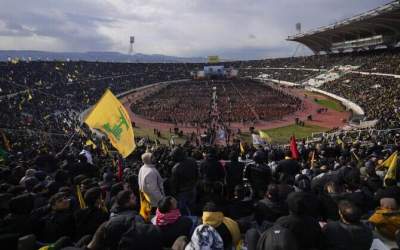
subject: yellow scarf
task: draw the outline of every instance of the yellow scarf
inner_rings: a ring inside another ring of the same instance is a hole
[[[227,217],[224,217],[224,214],[221,212],[203,212],[202,218],[203,224],[209,225],[213,227],[213,228],[217,228],[219,226],[223,223],[228,229],[232,237],[232,242],[235,247],[239,244],[241,236],[239,227],[236,221],[233,220]]]

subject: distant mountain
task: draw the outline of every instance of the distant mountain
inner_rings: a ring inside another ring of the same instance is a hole
[[[151,55],[141,54],[140,53],[132,55],[124,54],[117,52],[49,52],[45,51],[23,50],[0,50],[0,61],[6,61],[10,58],[15,58],[17,57],[21,60],[27,60],[31,57],[31,60],[51,60],[49,61],[57,60],[64,61],[68,60],[75,61],[81,60],[86,61],[118,62],[130,62],[153,63],[165,63],[163,62],[174,63],[184,62],[191,63],[203,63],[208,60],[205,58],[197,57],[193,58],[189,58],[169,56],[154,54]]]

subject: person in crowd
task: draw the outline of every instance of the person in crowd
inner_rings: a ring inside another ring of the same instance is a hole
[[[179,236],[185,236],[189,238],[193,227],[193,221],[189,218],[181,215],[180,211],[177,206],[177,200],[171,196],[165,196],[159,201],[159,205],[156,211],[156,215],[153,219],[153,224],[157,226],[160,230],[162,235],[163,247],[171,247],[175,241]]]
[[[237,161],[239,148],[238,137],[229,131],[244,131],[246,127],[256,127],[263,121],[282,119],[296,111],[304,111],[304,99],[292,94],[298,90],[266,86],[252,80],[242,79],[190,81],[181,82],[186,88],[173,84],[163,87],[152,87],[128,97],[133,113],[150,120],[171,123],[179,140],[188,138],[186,143],[167,146],[149,138],[135,138],[137,147],[132,154],[120,161],[125,169],[120,173],[112,161],[119,157],[108,142],[91,131],[80,119],[81,113],[95,103],[108,88],[117,94],[153,83],[190,77],[190,71],[201,68],[203,64],[168,64],[42,61],[21,63],[0,62],[0,246],[6,249],[17,249],[19,243],[32,249],[70,246],[79,249],[159,249],[179,245],[181,249],[233,249],[240,240],[250,249],[369,249],[372,241],[371,231],[359,219],[369,219],[375,235],[399,242],[398,217],[400,166],[393,177],[387,174],[387,168],[382,163],[400,147],[400,133],[389,129],[400,127],[399,104],[400,88],[399,79],[383,75],[364,75],[349,73],[336,80],[323,84],[320,88],[354,101],[364,109],[367,120],[378,120],[375,128],[382,129],[379,133],[372,129],[359,132],[335,130],[335,136],[324,135],[318,140],[299,143],[300,159],[291,159],[291,152],[284,146],[275,143],[256,148],[252,145],[244,147],[242,154],[251,156],[256,152],[268,153],[268,157],[258,155],[245,160],[247,166],[257,166],[243,171],[245,163]],[[281,79],[300,80],[313,76],[311,72],[289,68],[330,68],[340,64],[361,65],[360,70],[399,74],[399,49],[335,54],[310,57],[271,59],[222,63],[227,67],[243,68],[240,74],[256,77],[261,74],[275,72]],[[223,145],[215,141],[222,127],[228,137]],[[140,198],[140,210],[148,203],[149,212],[146,217],[138,216]],[[80,206],[77,186],[80,188],[86,208]],[[163,128],[156,128],[155,135],[161,140],[164,134]],[[211,102],[214,86],[218,96],[215,105]],[[88,149],[87,140],[93,141],[97,148]],[[186,137],[185,133],[192,128],[197,131]],[[321,109],[319,115],[326,115],[326,110]],[[267,67],[283,68],[278,71]],[[338,144],[337,137],[345,142]]]
[[[307,200],[303,193],[292,192],[288,197],[287,200],[289,212],[289,215],[281,217],[276,221],[276,225],[278,225],[288,229],[292,233],[296,240],[299,249],[318,249],[320,246],[321,229],[319,224],[317,220],[312,217],[308,215],[307,207]]]
[[[49,202],[49,206],[44,207],[37,210],[33,212],[33,219],[34,231],[37,236],[39,241],[46,243],[53,243],[63,236],[67,236],[72,239],[74,238],[76,226],[73,214],[70,208],[70,201],[64,193],[56,193],[50,198]]]
[[[258,150],[253,155],[254,163],[250,164],[246,166],[244,172],[244,176],[249,182],[254,190],[256,198],[262,198],[267,190],[268,185],[271,180],[271,171],[269,167],[266,163],[267,158],[265,152]]]
[[[288,214],[288,210],[287,206],[284,201],[285,200],[281,200],[281,198],[279,194],[279,188],[277,184],[269,184],[266,192],[264,198],[259,201],[259,203],[260,203],[268,208],[268,214],[266,215],[268,220],[272,222],[274,222],[279,218],[283,216]]]
[[[172,193],[177,197],[178,201],[178,206],[182,214],[187,215],[191,214],[195,205],[195,187],[197,183],[198,179],[198,169],[196,161],[194,159],[187,157],[185,153],[181,147],[176,147],[171,153],[172,158],[175,163],[171,171],[171,185]]]
[[[286,150],[285,153],[285,159],[278,162],[278,164],[275,170],[275,175],[278,179],[282,176],[284,176],[290,179],[294,179],[295,175],[299,174],[301,169],[299,164],[296,160],[292,159],[292,154],[290,150]]]
[[[200,162],[199,167],[200,171],[200,175],[203,181],[208,182],[219,182],[223,183],[225,178],[225,171],[223,167],[217,158],[217,153],[215,148],[211,147],[209,147],[205,153],[204,155],[204,159]]]
[[[372,242],[372,231],[367,226],[362,224],[360,220],[362,215],[361,211],[357,206],[350,202],[346,200],[341,200],[338,205],[338,209],[340,217],[340,221],[333,221],[329,222],[323,227],[322,232],[322,249],[332,250],[351,249],[362,250],[366,250],[370,249]]]
[[[140,169],[138,177],[139,189],[150,203],[151,207],[155,208],[158,206],[158,202],[164,197],[164,189],[163,180],[155,166],[152,157],[152,153],[145,153],[141,156],[144,165]]]
[[[99,226],[108,220],[109,215],[106,210],[101,196],[101,192],[100,188],[94,187],[87,190],[84,196],[85,203],[86,207],[82,208],[75,212],[74,217],[75,215],[76,235],[75,239],[80,239],[84,236],[89,235],[93,235],[96,231]]]
[[[229,162],[225,165],[226,171],[227,192],[229,197],[233,197],[234,192],[234,188],[238,185],[241,185],[243,182],[243,173],[244,165],[243,163],[238,161],[239,156],[237,152],[236,151],[232,151],[231,153],[230,151],[229,158],[230,162]]]
[[[382,198],[380,201],[380,206],[369,219],[368,221],[373,224],[374,227],[384,236],[392,240],[395,240],[396,231],[400,229],[400,211],[397,203],[394,198]]]
[[[202,222],[203,224],[208,225],[214,228],[222,238],[224,249],[230,249],[237,246],[240,240],[240,230],[237,222],[229,218],[224,216],[223,212],[218,208],[216,204],[209,202],[211,203],[207,203],[203,209]]]

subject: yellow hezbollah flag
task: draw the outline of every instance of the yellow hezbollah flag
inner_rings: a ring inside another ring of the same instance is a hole
[[[269,142],[273,141],[272,140],[270,136],[265,132],[260,130],[259,133],[260,137],[263,139],[267,140]]]
[[[384,180],[389,179],[396,179],[396,175],[398,158],[398,151],[396,151],[386,160],[385,161],[382,165],[388,167],[388,170],[384,178]]]
[[[89,127],[93,129],[97,129],[105,133],[108,137],[111,143],[119,152],[124,158],[131,154],[136,147],[134,139],[134,134],[131,122],[127,112],[123,106],[110,90],[106,90],[104,94],[87,117],[86,116],[85,122]]]
[[[390,168],[390,167],[393,163],[394,160],[397,160],[397,151],[396,151],[390,155],[381,165],[382,166],[389,168]]]

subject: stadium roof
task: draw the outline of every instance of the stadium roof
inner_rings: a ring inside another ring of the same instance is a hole
[[[288,37],[287,41],[295,41],[303,44],[311,49],[314,53],[325,52],[329,53],[335,50],[341,51],[349,48],[372,47],[380,45],[394,46],[400,39],[400,1],[395,1],[364,13],[328,26],[321,27],[307,32]]]

